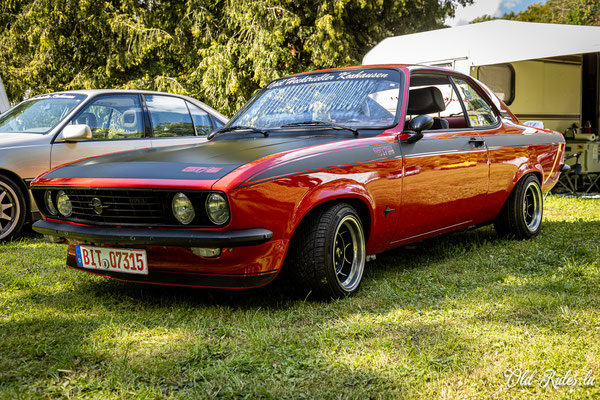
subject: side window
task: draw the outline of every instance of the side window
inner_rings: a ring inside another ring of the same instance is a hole
[[[462,129],[467,128],[467,122],[458,96],[448,76],[437,74],[420,74],[411,76],[410,83],[407,116],[407,124],[412,117],[425,114],[430,115],[435,120],[431,130]]]
[[[195,136],[193,123],[185,101],[179,98],[169,96],[155,95],[145,95],[146,102],[150,113],[153,135],[155,137]]]
[[[462,101],[467,112],[469,122],[472,127],[479,127],[490,126],[496,124],[498,120],[492,108],[473,88],[473,87],[463,80],[458,78],[453,78],[456,84]]]
[[[139,138],[143,137],[143,120],[141,106],[138,95],[108,95],[106,96],[101,96],[94,100],[77,115],[72,121],[73,124],[85,124],[89,126],[92,132],[92,140],[111,139],[118,139]]]
[[[215,118],[213,116],[213,123],[214,121],[215,128],[220,128],[224,126],[224,123],[223,123]]]
[[[198,135],[207,135],[213,128],[210,116],[204,111],[200,108],[188,102],[187,104],[189,108],[192,118],[194,126]]]

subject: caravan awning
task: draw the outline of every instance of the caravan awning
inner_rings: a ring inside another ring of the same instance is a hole
[[[363,64],[386,64],[390,63],[405,64],[433,63],[439,61],[469,59],[472,65],[478,66],[586,53],[600,52],[600,27],[536,23],[502,20],[491,21],[388,38],[379,43],[364,56]]]

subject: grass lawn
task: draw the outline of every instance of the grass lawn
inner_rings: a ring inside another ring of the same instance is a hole
[[[65,247],[33,238],[0,245],[0,398],[113,398],[117,399],[180,398],[406,398],[425,399],[600,398],[600,199],[547,197],[541,236],[531,241],[500,240],[491,227],[452,234],[380,255],[368,265],[362,289],[352,298],[328,302],[314,302],[290,297],[284,283],[252,291],[235,292],[177,289],[127,284],[68,269],[64,265]],[[580,386],[553,388],[567,372],[576,377]],[[524,379],[507,381],[507,374],[520,370]],[[596,381],[582,381],[588,370]],[[551,380],[543,378],[549,369],[555,374]]]

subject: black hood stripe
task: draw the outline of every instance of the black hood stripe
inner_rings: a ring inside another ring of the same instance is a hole
[[[394,145],[394,139],[384,142],[370,143],[359,146],[355,146],[348,148],[329,150],[285,161],[261,170],[241,183],[238,187],[248,186],[281,177],[337,168],[368,163],[375,161],[394,159],[400,157],[400,153],[398,147]]]
[[[187,145],[122,152],[88,159],[70,164],[47,173],[44,178],[49,179],[72,178],[156,179],[189,180],[209,180],[216,181],[243,165],[266,156],[304,147],[334,142],[348,139],[348,135],[329,135],[306,137],[286,137],[281,135],[274,138],[236,137],[219,138],[197,145]]]

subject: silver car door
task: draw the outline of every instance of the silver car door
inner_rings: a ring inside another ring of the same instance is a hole
[[[65,140],[61,133],[57,137],[52,145],[51,156],[51,167],[53,168],[62,164],[89,157],[124,151],[151,147],[151,139],[145,136],[144,120],[139,94],[108,94],[99,96],[84,108],[72,119],[71,124],[88,125],[93,135],[89,139],[69,141]]]

